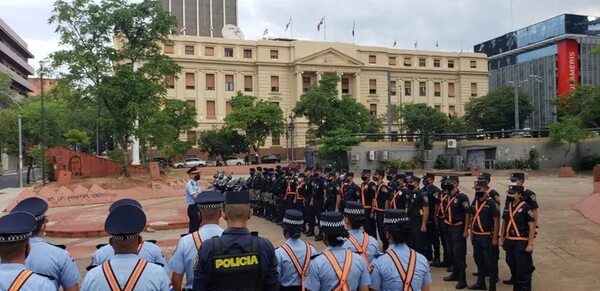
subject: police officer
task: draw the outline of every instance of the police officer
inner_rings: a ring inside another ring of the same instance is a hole
[[[210,238],[221,235],[223,231],[219,224],[224,202],[224,196],[221,192],[215,191],[204,191],[196,200],[197,206],[203,218],[200,228],[196,231],[181,238],[172,256],[167,265],[168,270],[172,271],[171,282],[174,290],[192,290],[194,274],[193,271],[196,258],[198,254],[198,250],[204,241]],[[186,284],[182,285],[184,273],[186,278]]]
[[[344,187],[342,195],[342,202],[341,206],[342,212],[345,207],[345,203],[349,202],[350,201],[356,201],[354,202],[360,201],[361,196],[361,192],[360,188],[353,180],[354,176],[354,172],[348,172],[346,175],[346,185],[344,185]]]
[[[276,176],[274,193],[276,201],[276,211],[277,215],[275,223],[281,226],[285,211],[285,195],[286,185],[285,172],[280,167],[276,172]]]
[[[321,219],[320,223],[324,236],[323,241],[327,247],[323,253],[313,257],[310,264],[307,275],[304,282],[304,286],[307,290],[314,291],[347,290],[354,290],[367,291],[370,284],[370,278],[367,266],[361,256],[343,247],[344,242],[348,236],[348,232],[344,227],[343,217],[341,213],[335,212],[326,212],[321,214]]]
[[[249,176],[247,180],[246,181],[246,187],[249,191],[251,200],[251,204],[252,204],[254,208],[256,205],[257,196],[255,188],[255,181],[257,178],[256,173],[256,169],[254,168],[250,168],[249,171]]]
[[[475,198],[471,205],[471,212],[473,215],[470,226],[474,260],[477,266],[477,275],[478,279],[476,283],[468,288],[474,290],[487,290],[485,279],[486,275],[490,276],[489,290],[496,290],[496,285],[498,273],[498,260],[495,249],[498,244],[498,236],[500,224],[499,221],[499,211],[498,206],[494,198],[489,196],[485,189],[487,186],[487,180],[477,180],[474,185],[475,191]]]
[[[384,170],[376,170],[375,174],[373,177],[374,182],[377,183],[375,193],[372,204],[373,206],[373,212],[371,217],[376,219],[376,225],[379,238],[382,242],[383,250],[387,250],[388,242],[385,238],[385,230],[383,221],[384,215],[384,211],[390,208],[391,193],[387,185],[383,183],[384,175]]]
[[[391,193],[394,193],[400,186],[401,182],[398,178],[398,173],[397,169],[388,169],[386,176],[386,180],[388,181],[388,186],[390,190]]]
[[[227,221],[228,227],[220,237],[214,237],[203,242],[199,250],[197,263],[194,270],[194,277],[193,290],[277,290],[279,286],[277,268],[277,262],[274,249],[270,241],[260,237],[255,233],[250,233],[246,224],[252,215],[248,191],[232,191],[226,193],[224,213],[223,218]]]
[[[391,197],[390,208],[393,209],[406,209],[406,175],[404,174],[400,174],[396,176],[396,178],[398,182],[395,187],[395,190],[390,193],[392,193]]]
[[[322,168],[318,167],[313,175],[313,178],[311,184],[312,194],[312,198],[309,204],[311,211],[311,217],[308,222],[309,224],[309,235],[311,231],[314,235],[315,226],[318,228],[318,233],[314,236],[316,241],[318,237],[322,239],[322,235],[320,229],[318,225],[318,221],[320,221],[320,214],[324,211],[324,203],[326,192],[326,184],[325,179],[322,175]]]
[[[465,272],[466,266],[466,239],[468,236],[468,225],[470,225],[470,205],[468,196],[458,190],[459,180],[458,176],[449,176],[446,181],[449,194],[447,206],[445,210],[445,223],[447,227],[446,240],[447,246],[449,253],[449,260],[453,267],[452,272],[449,276],[443,278],[444,281],[458,281],[455,289],[463,289],[467,287],[466,276]]]
[[[190,174],[191,178],[186,185],[185,192],[185,197],[187,204],[187,213],[189,221],[188,233],[192,233],[192,232],[197,230],[200,224],[201,218],[198,213],[194,200],[201,192],[199,183],[201,170],[196,169],[188,172]]]
[[[137,250],[138,256],[148,262],[156,264],[160,266],[164,266],[167,263],[160,248],[152,241],[142,241]],[[97,249],[92,258],[91,264],[86,268],[89,270],[101,264],[114,258],[115,252],[111,244],[99,244]],[[109,213],[123,205],[132,205],[141,209],[142,209],[142,205],[138,201],[127,198],[126,198],[115,201],[109,208]],[[197,199],[200,196],[196,196]]]
[[[169,290],[169,280],[165,271],[162,267],[155,264],[149,263],[137,255],[139,245],[144,241],[140,234],[144,229],[146,225],[146,217],[143,211],[139,207],[128,204],[119,206],[111,211],[105,221],[105,231],[112,236],[108,241],[115,253],[115,257],[94,268],[88,272],[83,281],[82,286],[82,291],[111,290]]]
[[[522,186],[514,185],[510,185],[508,192],[508,201],[504,209],[502,217],[503,221],[500,233],[500,238],[499,245],[503,247],[506,252],[506,261],[511,272],[511,276],[514,286],[513,290],[531,290],[532,273],[535,269],[532,258],[533,246],[535,235],[535,219],[532,207],[525,202],[523,193],[527,190]]]
[[[427,222],[429,219],[429,199],[426,192],[422,192],[419,190],[420,178],[413,176],[406,176],[406,183],[407,181],[405,192],[407,204],[406,210],[411,222],[412,235],[408,245],[421,254],[427,257],[427,251],[429,243],[427,237]]]
[[[532,191],[524,186],[525,174],[523,173],[511,173],[510,177],[511,185],[523,186],[525,190],[520,194],[522,195],[521,199],[527,203],[531,208],[534,215],[535,221],[536,229],[538,225],[538,210],[539,206],[537,200],[535,192]],[[508,196],[505,205],[505,210],[509,201]]]
[[[423,183],[423,187],[421,191],[426,193],[429,201],[429,213],[426,228],[427,226],[427,239],[428,237],[427,253],[426,257],[432,261],[432,264],[441,264],[440,254],[439,226],[435,222],[435,217],[438,210],[441,192],[439,188],[434,185],[435,175],[432,173],[426,173],[423,177],[422,181]]]
[[[285,291],[302,290],[302,286],[303,280],[308,271],[311,256],[316,255],[318,251],[311,245],[301,240],[302,231],[301,227],[304,223],[303,213],[296,210],[290,209],[285,212],[283,223],[283,235],[286,240],[284,244],[275,250],[278,264],[277,269],[279,276],[280,290]]]
[[[63,246],[57,246],[46,242],[43,238],[47,221],[46,212],[48,208],[47,202],[37,197],[31,197],[23,200],[16,205],[11,212],[25,212],[29,213],[35,217],[37,222],[36,228],[33,233],[29,241],[31,248],[25,264],[28,269],[36,273],[47,277],[55,284],[57,289],[61,286],[66,291],[79,290],[80,276],[78,269],[73,259]]]
[[[366,221],[365,210],[360,202],[348,201],[345,206],[344,211],[346,228],[349,234],[348,240],[344,242],[343,247],[359,254],[363,259],[368,267],[370,266],[375,254],[379,253],[378,244],[377,239],[369,235],[361,230]]]
[[[439,262],[433,262],[430,266],[437,267],[446,267],[449,273],[451,265],[449,262],[449,251],[447,247],[446,237],[447,235],[447,226],[445,223],[446,210],[448,205],[449,191],[449,184],[447,181],[447,176],[442,176],[440,183],[441,189],[440,198],[436,207],[436,213],[434,218],[434,222],[436,226],[439,231],[439,240],[441,244],[443,252],[443,259]]]
[[[484,187],[483,191],[486,192],[487,196],[492,198],[498,205],[499,206],[501,205],[500,196],[500,194],[495,190],[490,187],[491,179],[491,174],[486,172],[482,172],[477,178],[477,180],[481,180],[487,182],[485,187]]]
[[[304,214],[305,222],[307,221],[307,217],[308,207],[306,207],[305,200],[306,195],[309,195],[309,190],[306,182],[305,181],[306,178],[305,173],[299,173],[297,181],[296,193],[294,197],[294,209],[300,211]],[[302,227],[302,231],[306,234],[306,226],[305,223]]]
[[[327,212],[336,211],[336,207],[338,198],[340,191],[340,185],[336,179],[336,175],[334,171],[329,171],[327,174],[326,195],[325,204],[324,208]]]
[[[38,226],[36,218],[28,212],[12,212],[0,218],[0,290],[21,290],[25,291],[44,290],[58,290],[55,284],[47,278],[32,272],[26,268],[25,263],[31,247],[28,241],[32,234]]]
[[[286,174],[286,187],[285,194],[284,198],[285,204],[284,208],[287,210],[288,209],[294,209],[295,207],[294,203],[297,193],[297,182],[293,175],[293,171],[288,171]]]
[[[366,221],[364,227],[365,232],[370,236],[377,237],[376,223],[375,218],[372,217],[371,214],[373,210],[372,208],[373,200],[377,186],[377,184],[371,180],[371,170],[366,169],[362,171],[361,178],[363,182],[360,187],[361,191],[361,195],[360,200],[363,206],[365,214]]]
[[[386,231],[386,238],[390,244],[389,248],[384,254],[377,256],[373,263],[373,270],[371,274],[371,290],[380,290],[384,291],[401,290],[421,290],[428,291],[432,281],[427,258],[408,247],[407,243],[409,242],[411,234],[411,226],[410,219],[404,210],[398,209],[389,209],[385,211],[384,220]]]
[[[261,212],[261,205],[260,200],[262,196],[262,189],[264,181],[263,170],[264,169],[260,166],[259,165],[256,169],[255,179],[253,179],[253,184],[254,194],[252,198],[255,200],[251,201],[251,204],[257,216],[259,217],[262,215]]]

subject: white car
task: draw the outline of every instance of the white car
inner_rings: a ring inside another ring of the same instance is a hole
[[[235,157],[236,156],[232,156],[230,157],[226,157],[224,161],[226,166],[238,165],[242,165],[246,162],[243,159]],[[223,161],[218,161],[217,164],[217,166],[223,166]]]
[[[177,168],[191,168],[197,166],[204,167],[208,166],[207,165],[206,161],[196,158],[187,158],[189,159],[185,159],[183,162],[173,163],[172,167]]]

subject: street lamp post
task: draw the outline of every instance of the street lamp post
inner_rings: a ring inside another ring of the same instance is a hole
[[[295,116],[292,114],[289,115],[290,121],[290,122],[288,126],[288,129],[290,133],[290,139],[291,157],[291,161],[295,160],[294,147],[294,122]]]
[[[18,116],[18,141],[19,145],[18,146],[19,150],[18,159],[18,168],[19,184],[19,188],[23,188],[22,168],[23,170],[23,159],[22,138],[22,116],[20,113]]]
[[[41,119],[40,133],[41,155],[41,163],[42,181],[42,185],[45,186],[45,125],[44,102],[44,71],[43,62],[40,62],[40,81],[41,87],[40,85],[41,109],[40,113]]]
[[[541,80],[540,76],[536,75],[529,75],[528,79],[521,80],[515,81],[508,81],[509,84],[513,84],[514,90],[514,95],[513,97],[515,114],[514,112],[515,131],[520,129],[519,102],[518,93],[518,87],[520,87],[525,83],[529,81],[529,78],[532,78],[537,82],[541,82]]]

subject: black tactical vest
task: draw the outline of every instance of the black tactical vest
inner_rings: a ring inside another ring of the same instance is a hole
[[[258,237],[252,236],[251,246],[248,250],[236,244],[232,244],[229,248],[225,248],[222,244],[220,237],[215,237],[213,247],[213,258],[211,263],[214,271],[214,278],[211,290],[227,291],[231,290],[250,291],[258,291],[263,290],[263,285],[264,275],[262,273],[260,256],[258,252]]]

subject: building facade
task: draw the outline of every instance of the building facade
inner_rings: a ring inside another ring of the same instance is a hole
[[[12,79],[11,87],[18,95],[12,97],[25,97],[33,90],[33,86],[28,80],[28,76],[34,74],[34,68],[28,64],[28,59],[35,57],[28,51],[28,47],[24,40],[20,37],[0,18],[0,71],[9,74]]]
[[[222,37],[222,28],[227,24],[237,25],[238,21],[237,0],[160,0],[163,8],[177,18],[179,24],[180,30],[179,34],[191,36],[199,36]]]
[[[174,36],[173,44],[164,47],[164,52],[175,60],[182,68],[180,75],[169,78],[165,81],[169,98],[184,100],[197,109],[198,129],[189,132],[183,139],[196,140],[198,132],[221,126],[225,117],[232,110],[229,101],[238,91],[279,105],[287,118],[291,113],[300,96],[312,85],[318,82],[325,73],[337,73],[341,78],[338,85],[338,94],[349,94],[365,105],[373,115],[382,116],[387,114],[387,100],[388,94],[387,73],[391,73],[391,103],[393,107],[408,103],[425,103],[444,113],[462,115],[464,111],[464,105],[472,98],[488,94],[487,57],[482,53],[455,53],[407,50],[360,46],[344,43],[287,40],[238,40],[204,37]],[[266,143],[266,148],[287,157],[289,148],[303,149],[311,142],[312,130],[304,118],[295,118],[294,131],[286,136],[270,137]],[[298,150],[294,158],[302,157],[302,150]]]
[[[551,123],[556,121],[556,109],[552,102],[557,96],[569,93],[578,85],[600,85],[600,55],[590,53],[594,48],[600,45],[600,19],[593,17],[578,15],[564,14],[506,34],[474,46],[474,51],[487,54],[489,59],[490,83],[490,90],[516,83],[530,96],[534,110],[523,127],[538,128],[545,128]]]

